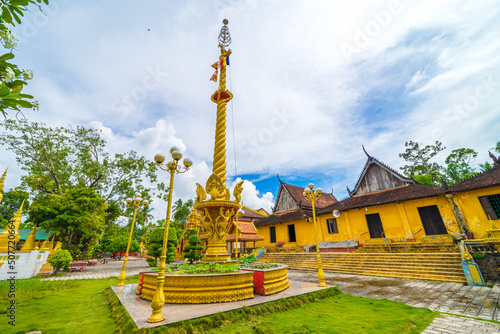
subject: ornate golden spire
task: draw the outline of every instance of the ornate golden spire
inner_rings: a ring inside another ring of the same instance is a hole
[[[225,48],[229,46],[231,41],[227,25],[229,20],[225,19],[223,21],[224,26],[223,26],[219,35],[219,46],[221,50],[221,54],[219,58],[220,65],[220,79],[218,88],[211,97],[212,101],[217,104],[217,114],[215,140],[214,154],[213,171],[222,181],[224,187],[226,187],[226,115],[227,117],[226,108],[227,102],[232,99],[233,95],[230,91],[226,89],[226,71],[228,63],[228,58],[232,51],[228,48],[227,52]]]
[[[16,213],[9,221],[4,231],[0,235],[0,252],[7,252],[10,246],[11,250],[18,241],[19,241],[20,237],[19,233],[19,229],[21,221],[22,210],[24,202],[24,200]],[[8,237],[11,235],[14,235],[14,239]],[[14,242],[14,244],[11,243]]]
[[[42,244],[40,247],[40,251],[44,251],[49,250],[48,247],[49,247],[50,237],[51,232],[50,230],[46,239]]]
[[[35,241],[36,237],[35,237],[37,226],[36,228],[36,223],[30,234],[27,238],[22,248],[21,247],[21,251],[33,251],[35,248]]]
[[[0,179],[0,202],[2,201],[3,197],[2,190],[3,192],[4,186],[4,180],[5,180],[8,169],[8,166],[7,168]]]

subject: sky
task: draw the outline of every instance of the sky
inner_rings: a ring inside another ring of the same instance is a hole
[[[12,30],[19,40],[15,60],[19,67],[34,70],[34,77],[23,91],[40,100],[40,111],[24,111],[25,118],[52,126],[81,125],[101,129],[111,154],[133,150],[150,159],[158,152],[168,153],[171,146],[177,146],[195,162],[191,171],[175,176],[174,200],[195,198],[196,181],[204,186],[212,168],[216,106],[209,98],[218,86],[209,80],[220,52],[217,39],[225,17],[232,38],[228,85],[234,96],[227,109],[227,157],[228,187],[233,187],[236,181],[244,179],[243,203],[250,208],[271,211],[279,186],[278,176],[284,182],[304,187],[311,182],[340,199],[347,197],[346,186],[353,189],[366,160],[362,144],[368,153],[397,170],[405,163],[397,154],[404,152],[404,143],[411,140],[430,145],[439,139],[447,149],[435,157],[440,164],[454,148],[469,147],[479,152],[476,165],[489,160],[488,152],[499,141],[500,113],[500,1],[381,1],[217,0],[211,1],[51,0],[41,13],[36,7],[27,12],[23,24]],[[17,186],[22,173],[12,154],[1,147],[0,170],[10,167],[4,190]],[[164,218],[166,204],[156,199],[153,203],[155,220]],[[167,183],[169,173],[158,171],[159,178]]]

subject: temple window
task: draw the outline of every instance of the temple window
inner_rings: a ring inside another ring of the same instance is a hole
[[[500,194],[496,194],[494,195],[478,197],[479,200],[489,220],[498,219],[500,219]]]
[[[340,233],[338,231],[338,229],[337,222],[335,218],[333,219],[327,219],[326,221],[329,235],[330,234]]]

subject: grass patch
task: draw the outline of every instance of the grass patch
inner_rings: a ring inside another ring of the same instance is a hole
[[[397,333],[419,333],[425,329],[439,313],[427,309],[411,307],[403,303],[386,300],[377,300],[343,294],[338,288],[334,287],[308,294],[280,300],[253,307],[244,307],[240,309],[224,313],[218,313],[204,318],[194,319],[152,329],[141,329],[138,333],[149,334],[222,333],[257,334],[292,333]]]
[[[188,320],[173,324],[149,329],[138,329],[109,286],[117,285],[117,277],[112,278],[85,280],[49,281],[36,279],[20,280],[16,281],[16,327],[7,324],[6,310],[2,309],[4,321],[0,322],[0,333],[24,333],[37,330],[47,333],[90,333],[94,334],[107,333],[140,333],[144,334],[175,333],[256,333],[260,334],[287,333],[419,333],[428,326],[438,313],[427,309],[411,307],[403,303],[345,295],[336,287],[276,301],[197,319]],[[9,300],[7,294],[9,287],[8,282],[0,282],[0,302],[5,306]],[[138,275],[126,278],[126,284],[137,282]]]
[[[0,324],[0,333],[24,333],[37,330],[46,333],[91,333],[95,334],[120,332],[111,314],[111,307],[103,291],[119,282],[117,277],[101,279],[56,281],[47,281],[36,278],[16,281],[16,317],[15,326],[11,326],[7,322],[6,308],[2,307],[2,312]],[[9,282],[3,280],[0,284],[0,305],[6,305],[11,301],[7,294],[10,286]],[[125,283],[137,283],[138,275],[127,278]]]

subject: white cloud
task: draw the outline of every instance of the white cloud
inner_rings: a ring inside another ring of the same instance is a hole
[[[268,213],[272,213],[272,207],[274,204],[273,194],[271,192],[267,192],[261,196],[259,191],[253,183],[245,179],[243,185],[243,190],[241,194],[241,203],[246,206],[252,209],[257,210],[261,208],[265,209]],[[235,185],[243,179],[237,178],[229,187],[231,194],[233,193]]]

